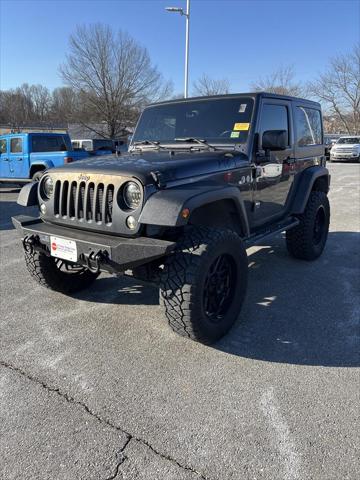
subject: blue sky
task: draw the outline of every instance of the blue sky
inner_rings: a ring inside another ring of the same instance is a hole
[[[190,58],[190,84],[204,72],[215,78],[229,77],[233,91],[248,91],[252,81],[271,72],[281,65],[293,64],[299,81],[306,81],[325,69],[329,57],[349,50],[360,39],[360,0],[191,0]],[[165,6],[173,5],[185,7],[186,0],[0,0],[0,89],[14,88],[22,83],[42,83],[52,89],[63,84],[57,70],[59,65],[64,60],[68,45],[68,37],[77,24],[101,22],[126,31],[147,48],[153,61],[166,78],[174,81],[175,93],[182,92],[183,82],[185,20],[180,15],[166,12]]]

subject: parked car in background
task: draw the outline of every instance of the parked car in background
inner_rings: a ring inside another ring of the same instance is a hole
[[[330,153],[331,149],[340,137],[342,135],[333,135],[325,134],[324,137],[325,155],[327,160],[330,160]]]
[[[351,136],[343,136],[339,138],[335,144],[331,149],[330,154],[330,161],[345,161],[354,160],[360,161],[360,135],[353,135]]]
[[[108,155],[116,152],[113,140],[109,139],[72,139],[72,145],[74,149],[82,149],[86,151],[91,155]]]
[[[32,180],[38,181],[41,177],[45,170],[54,167],[58,167],[68,163],[88,157],[88,152],[74,151],[72,147],[69,135],[65,134],[41,133],[17,133],[15,134],[0,135],[0,181],[3,182],[23,183]]]

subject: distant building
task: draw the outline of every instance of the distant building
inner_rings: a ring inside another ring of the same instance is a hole
[[[89,125],[89,127],[87,127],[82,124],[68,124],[68,132],[72,140],[73,139],[107,139],[108,137],[107,131],[106,124],[102,123],[94,123]],[[112,139],[116,142],[118,140],[127,142],[128,136],[134,132],[132,128],[125,127],[116,138]]]
[[[67,133],[67,124],[53,124],[38,122],[34,122],[32,123],[24,124],[20,126],[15,126],[8,124],[0,124],[0,134],[17,133],[21,132],[30,133],[42,132],[55,133]]]

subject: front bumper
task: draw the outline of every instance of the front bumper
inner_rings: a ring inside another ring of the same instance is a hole
[[[355,153],[332,153],[334,154],[330,154],[330,159],[334,161],[350,161],[359,160],[360,157],[359,154]]]
[[[12,218],[13,225],[19,232],[22,238],[25,249],[33,249],[50,256],[50,235],[74,241],[77,247],[78,264],[86,266],[93,271],[107,271],[113,273],[120,273],[164,256],[170,254],[175,247],[175,243],[164,240],[145,237],[127,238],[72,229],[44,222],[39,218],[21,215]]]

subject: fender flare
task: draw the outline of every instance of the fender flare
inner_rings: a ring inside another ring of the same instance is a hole
[[[187,224],[190,217],[185,219],[181,215],[182,210],[186,208],[190,209],[190,216],[192,212],[198,208],[217,201],[226,200],[230,200],[234,203],[244,234],[249,236],[249,226],[245,206],[240,191],[237,187],[225,187],[209,189],[209,186],[203,187],[195,186],[190,184],[184,187],[175,188],[166,190],[161,190],[153,194],[146,202],[139,219],[139,223],[146,224],[172,227],[183,226]]]
[[[44,168],[44,170],[55,167],[52,161],[35,161],[30,164],[29,175],[30,173],[34,167],[38,167],[40,166]]]
[[[20,190],[17,201],[18,204],[25,207],[38,205],[38,194],[37,196],[38,188],[38,182],[32,182],[27,184]]]
[[[315,182],[318,179],[322,177],[326,179],[327,191],[329,190],[330,182],[330,176],[329,172],[327,168],[323,166],[315,166],[307,169],[302,172],[299,180],[297,186],[295,195],[293,200],[291,209],[291,213],[296,214],[302,214],[304,211]]]

